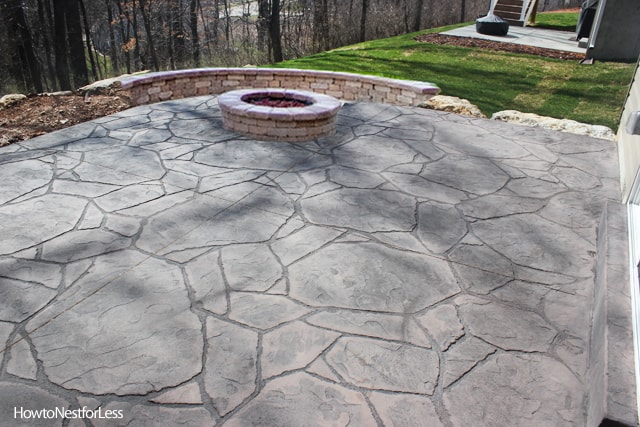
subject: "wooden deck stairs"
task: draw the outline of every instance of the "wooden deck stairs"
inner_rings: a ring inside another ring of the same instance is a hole
[[[535,16],[538,6],[538,0],[494,0],[492,3],[492,13],[508,21],[511,25],[522,26],[526,26],[529,21],[535,20]]]

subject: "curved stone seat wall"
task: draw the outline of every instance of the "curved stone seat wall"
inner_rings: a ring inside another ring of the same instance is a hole
[[[121,80],[122,88],[128,90],[131,96],[131,102],[133,106],[148,104],[163,101],[201,95],[215,95],[237,89],[262,88],[284,88],[305,90],[328,95],[347,101],[356,101],[377,102],[408,106],[415,106],[427,100],[439,92],[439,88],[432,83],[402,80],[348,73],[294,69],[250,68],[204,68],[177,71],[157,72],[127,77]]]

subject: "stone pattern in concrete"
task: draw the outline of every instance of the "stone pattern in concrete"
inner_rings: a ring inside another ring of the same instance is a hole
[[[122,420],[93,420],[91,425],[447,425],[585,426],[596,226],[606,199],[618,199],[616,147],[610,142],[422,109],[375,104],[347,104],[339,111],[337,135],[302,144],[254,141],[223,129],[215,97],[200,97],[135,108],[79,126],[0,149],[1,173],[8,174],[0,191],[0,405],[3,419],[11,419],[15,405],[30,409],[55,406],[122,411]]]

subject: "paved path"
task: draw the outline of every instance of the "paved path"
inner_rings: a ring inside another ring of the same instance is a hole
[[[318,425],[387,426],[550,426],[583,425],[595,246],[595,227],[605,200],[619,197],[615,143],[421,109],[374,104],[347,104],[340,110],[338,135],[303,144],[252,141],[222,129],[216,98],[202,97],[141,107],[0,149],[0,417],[13,426],[15,409],[96,408],[122,420],[93,419],[91,425],[288,426]],[[25,425],[85,426],[79,419],[36,422],[22,418]]]
[[[447,35],[477,38],[495,41],[519,44],[557,50],[579,53],[586,53],[585,47],[580,47],[575,39],[576,33],[532,27],[520,27],[513,25],[510,26],[507,36],[496,36],[481,34],[476,31],[475,24],[458,28],[440,33]]]

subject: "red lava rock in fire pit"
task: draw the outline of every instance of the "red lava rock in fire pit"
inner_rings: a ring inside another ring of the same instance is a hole
[[[259,140],[274,140],[290,142],[300,142],[313,140],[319,137],[335,133],[335,117],[341,105],[340,101],[327,95],[304,91],[280,89],[247,89],[227,92],[219,96],[218,102],[222,112],[223,124],[225,128]]]

